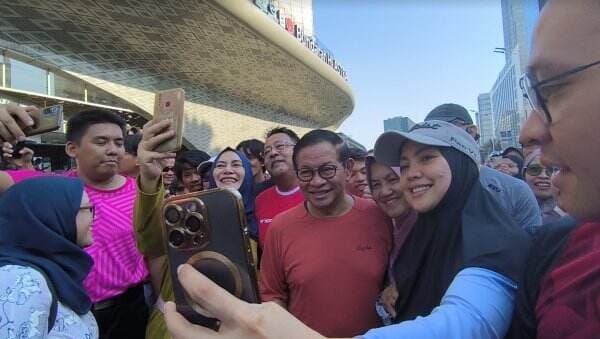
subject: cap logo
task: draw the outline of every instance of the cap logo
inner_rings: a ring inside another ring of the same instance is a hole
[[[415,125],[411,128],[410,132],[420,129],[434,129],[436,130],[442,127],[440,124],[436,123],[431,123],[426,122],[419,124]]]
[[[471,155],[473,155],[475,154],[474,150],[467,146],[463,144],[459,141],[453,136],[451,136],[450,139],[450,143],[461,149],[465,152]]]

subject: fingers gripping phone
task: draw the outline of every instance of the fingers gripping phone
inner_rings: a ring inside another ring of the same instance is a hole
[[[179,88],[158,92],[155,96],[155,100],[153,121],[158,122],[165,120],[171,120],[171,126],[176,133],[174,137],[160,144],[155,150],[158,152],[175,152],[181,148],[183,140],[183,128],[184,120],[183,116],[184,110],[185,93],[183,89]]]
[[[190,322],[217,330],[220,322],[212,317],[189,297],[178,280],[177,269],[180,264],[188,263],[233,295],[250,303],[259,303],[255,264],[252,258],[242,197],[237,191],[226,189],[215,189],[170,197],[165,201],[162,212],[164,236],[177,309]]]
[[[34,122],[33,126],[24,127],[23,130],[26,136],[31,136],[46,133],[51,131],[58,130],[61,126],[63,122],[63,105],[52,105],[45,108],[38,112],[30,113],[31,116]]]

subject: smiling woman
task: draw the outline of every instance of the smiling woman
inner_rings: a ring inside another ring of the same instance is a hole
[[[400,184],[409,206],[418,212],[417,220],[401,248],[392,266],[392,273],[398,291],[402,291],[396,300],[394,326],[368,331],[364,338],[389,338],[404,335],[408,337],[446,337],[501,338],[506,333],[511,319],[517,280],[522,270],[530,238],[498,207],[495,198],[479,183],[478,154],[479,150],[473,138],[463,130],[447,122],[433,120],[416,125],[409,133],[388,132],[379,137],[375,146],[375,158],[389,165],[400,166]]]
[[[254,211],[254,187],[251,164],[247,157],[242,152],[234,150],[233,148],[227,147],[217,155],[211,167],[209,179],[211,188],[230,188],[238,190],[242,196],[247,219],[248,227],[250,235],[253,239],[257,239],[258,235],[258,231]]]

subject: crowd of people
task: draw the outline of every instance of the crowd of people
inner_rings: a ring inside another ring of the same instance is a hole
[[[287,127],[275,127],[258,139],[244,140],[211,156],[204,151],[156,152],[157,146],[175,136],[169,121],[149,122],[140,130],[128,131],[124,121],[110,111],[88,110],[76,114],[67,121],[65,152],[77,164],[75,169],[57,174],[36,170],[32,163],[33,150],[14,144],[25,139],[23,128],[33,123],[29,114],[39,108],[8,104],[0,106],[0,129],[3,163],[9,168],[0,172],[0,338],[319,338],[332,337],[391,338],[592,338],[600,334],[600,204],[600,161],[587,150],[600,145],[596,132],[600,127],[600,97],[593,94],[600,82],[600,4],[593,0],[553,0],[545,6],[533,40],[530,65],[520,83],[532,110],[521,132],[521,148],[511,147],[481,160],[477,129],[465,108],[452,102],[437,106],[408,132],[384,132],[370,150],[347,141],[345,136],[320,128],[299,136]],[[252,255],[258,266],[261,304],[250,304],[236,298],[187,264],[174,268],[189,297],[220,321],[218,331],[190,324],[175,308],[172,276],[163,237],[162,207],[167,197],[215,188],[236,189],[242,198]]]

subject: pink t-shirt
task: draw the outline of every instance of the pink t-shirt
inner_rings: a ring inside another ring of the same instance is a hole
[[[136,247],[133,224],[133,211],[136,195],[136,186],[134,178],[126,177],[126,183],[119,188],[112,190],[100,190],[86,185],[85,189],[89,197],[91,204],[95,206],[95,218],[92,228],[93,244],[84,250],[94,259],[94,264],[84,283],[92,302],[97,302],[123,293],[129,288],[146,280],[149,274],[143,257]],[[76,174],[67,174],[71,176],[76,176]]]
[[[24,180],[35,177],[43,176],[52,175],[52,173],[34,170],[32,169],[30,170],[8,170],[4,172],[9,175],[11,178],[14,184],[16,184]]]

